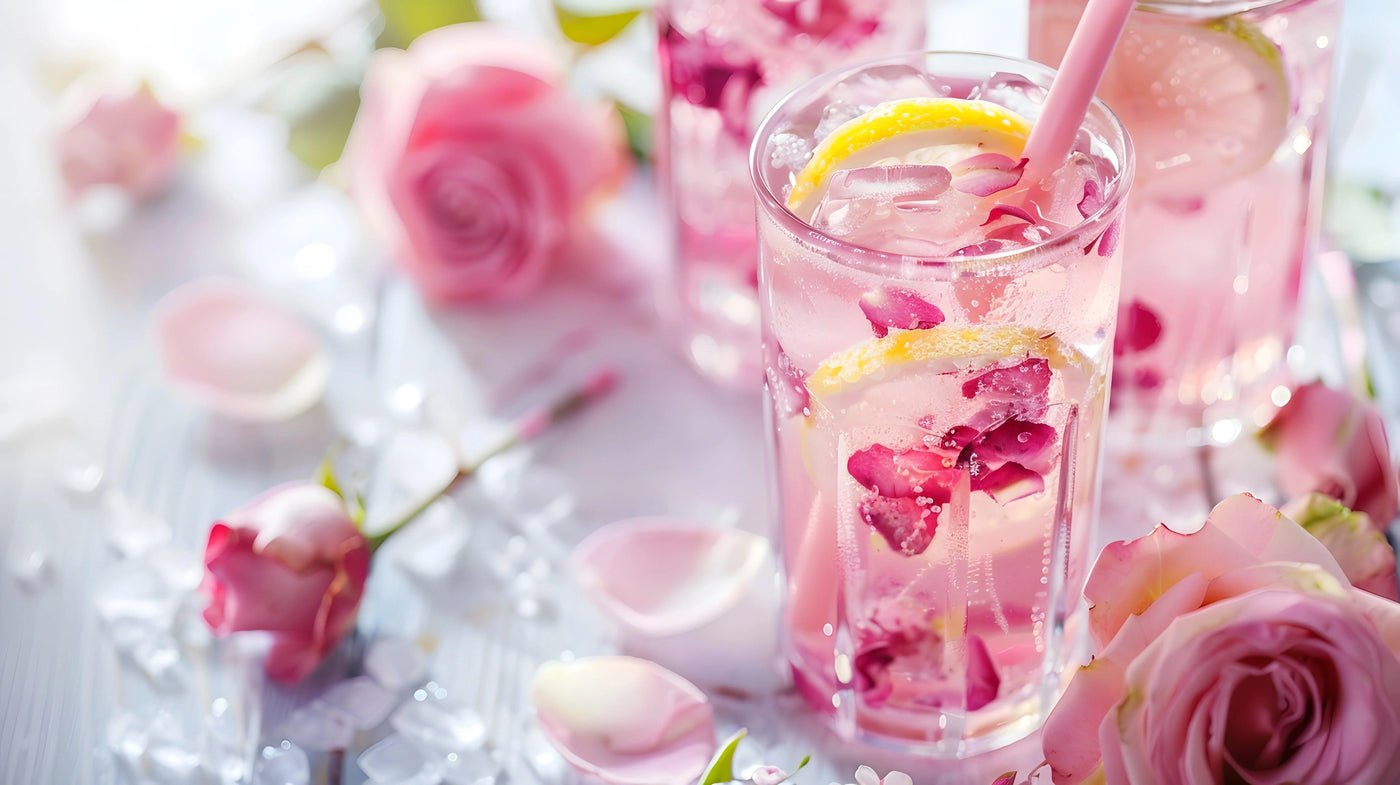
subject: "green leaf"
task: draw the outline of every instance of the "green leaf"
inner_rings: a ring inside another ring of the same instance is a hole
[[[600,45],[613,39],[625,29],[642,11],[634,10],[595,16],[576,14],[562,7],[559,3],[555,1],[554,8],[557,21],[561,31],[568,40],[591,47]]]
[[[733,769],[733,759],[739,743],[747,734],[747,729],[741,729],[719,749],[699,781],[698,785],[718,785],[735,781]]]
[[[335,446],[327,451],[317,469],[313,478],[315,482],[325,487],[345,499],[345,494],[335,473],[334,462],[335,454],[339,451]]]
[[[343,150],[359,106],[359,93],[357,87],[343,84],[328,92],[313,106],[309,107],[290,121],[287,148],[296,158],[309,167],[318,171],[338,160]]]
[[[378,46],[407,47],[414,39],[428,31],[456,23],[478,21],[482,18],[474,0],[378,0],[378,5],[384,20],[384,27],[377,41]]]
[[[646,161],[652,159],[654,152],[654,126],[653,119],[647,115],[618,101],[615,105],[622,119],[629,147],[635,158],[641,161]]]
[[[354,522],[359,529],[363,530],[366,517],[366,509],[362,495],[356,490],[353,501],[349,506],[351,517]]]

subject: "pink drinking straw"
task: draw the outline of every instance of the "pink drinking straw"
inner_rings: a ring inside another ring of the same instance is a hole
[[[1026,177],[1029,182],[1037,182],[1057,169],[1067,157],[1134,5],[1134,0],[1089,0],[1052,84],[1039,118],[1034,124],[1022,155],[1028,159]]]

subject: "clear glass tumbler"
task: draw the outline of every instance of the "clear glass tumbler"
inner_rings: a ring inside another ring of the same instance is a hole
[[[1224,443],[1269,421],[1275,405],[1288,399],[1286,358],[1297,321],[1300,281],[1314,252],[1320,218],[1327,108],[1341,0],[1155,0],[1137,4],[1098,94],[1124,122],[1135,142],[1139,164],[1128,209],[1132,230],[1126,244],[1113,387],[1113,419],[1136,444],[1149,434],[1166,444]],[[1030,0],[1030,54],[1035,60],[1058,64],[1087,0]]]
[[[1003,134],[938,116],[941,97],[979,98],[996,106],[967,114],[1025,130],[1037,115],[1054,71],[1035,63],[986,55],[929,52],[856,66],[811,80],[779,103],[756,134],[751,160],[759,207],[760,296],[772,446],[787,593],[784,617],[786,652],[800,690],[842,736],[952,758],[1009,744],[1038,727],[1060,693],[1083,618],[1080,600],[1096,522],[1097,472],[1118,295],[1121,218],[1132,170],[1131,146],[1120,124],[1100,102],[1091,107],[1072,156],[1031,201],[1024,182],[1008,188],[1006,168],[1021,150]],[[884,135],[873,116],[904,118],[907,98],[935,130],[892,135],[829,166],[826,186],[811,178],[813,163],[846,141]],[[1012,146],[1006,159],[996,156],[981,138]]]
[[[658,158],[663,192],[668,199],[673,223],[678,323],[687,356],[708,377],[749,387],[760,377],[759,316],[755,293],[757,261],[753,198],[747,170],[748,151],[754,128],[773,103],[797,84],[832,68],[888,53],[920,49],[924,33],[924,0],[658,0],[657,7],[663,96],[659,116]]]

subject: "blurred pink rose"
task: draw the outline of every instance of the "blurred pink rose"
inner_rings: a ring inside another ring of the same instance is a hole
[[[1350,509],[1366,513],[1382,532],[1391,523],[1400,508],[1400,480],[1390,454],[1382,416],[1375,406],[1344,391],[1326,387],[1320,383],[1311,383],[1297,388],[1289,401],[1260,433],[1260,439],[1277,455],[1277,482],[1286,495],[1293,497],[1316,491],[1336,499]]]
[[[362,88],[362,104],[341,162],[351,193],[371,227],[428,297],[441,302],[518,297],[534,289],[568,246],[591,198],[619,179],[625,160],[621,121],[607,104],[580,101],[564,90],[564,68],[559,54],[544,43],[487,22],[447,26],[422,35],[406,50],[384,49],[373,54]]]
[[[1086,590],[1098,657],[1079,671],[1045,723],[1043,748],[1056,785],[1102,779],[1109,785],[1223,785],[1227,783],[1389,783],[1400,766],[1400,605],[1351,587],[1322,544],[1275,509],[1244,493],[1217,505],[1201,531],[1186,536],[1160,526],[1145,538],[1108,545],[1090,576]]]
[[[148,88],[143,87],[126,94],[110,94],[99,97],[79,120],[57,134],[55,145],[60,172],[71,196],[78,196],[92,186],[109,185],[120,187],[136,199],[153,197],[168,185],[178,164],[181,126],[181,116],[159,102]]]
[[[254,629],[273,633],[274,642],[264,666],[269,675],[284,684],[295,684],[313,670],[353,627],[369,569],[370,549],[340,496],[323,486],[309,482],[293,482],[268,490],[212,525],[205,552],[206,574],[203,590],[210,600],[203,617],[217,635]]]
[[[1319,493],[1312,493],[1289,502],[1280,510],[1299,524],[1322,543],[1337,561],[1354,586],[1390,600],[1400,600],[1400,587],[1397,583],[1396,554],[1384,536],[1378,531],[1365,513],[1351,511],[1334,499]]]

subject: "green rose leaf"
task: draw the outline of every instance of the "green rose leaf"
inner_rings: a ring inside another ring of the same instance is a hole
[[[319,97],[318,101],[290,120],[287,147],[297,159],[312,169],[318,171],[338,160],[344,148],[359,106],[359,94],[357,86],[345,84],[336,87]]]
[[[564,8],[556,1],[553,8],[561,31],[566,38],[577,43],[592,47],[608,42],[617,36],[634,20],[640,15],[640,9],[602,15],[584,15],[575,13]]]
[[[698,785],[718,785],[735,781],[733,759],[739,743],[747,734],[747,729],[741,729],[719,749],[699,781]]]
[[[625,104],[618,102],[616,107],[622,119],[630,150],[636,159],[640,161],[646,161],[652,159],[654,152],[654,122],[651,117]]]

